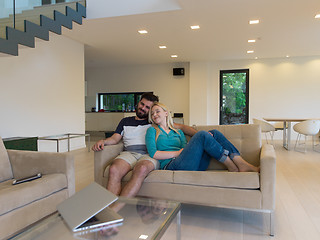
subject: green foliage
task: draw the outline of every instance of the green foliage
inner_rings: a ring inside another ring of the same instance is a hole
[[[108,111],[133,111],[134,109],[134,94],[109,94],[103,96],[103,108]]]
[[[235,113],[239,114],[243,112],[245,107],[246,107],[246,73],[224,73],[223,76],[223,91],[225,100],[224,103],[224,110],[226,114],[231,113]]]

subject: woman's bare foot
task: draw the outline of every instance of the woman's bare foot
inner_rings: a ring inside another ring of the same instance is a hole
[[[233,161],[238,168],[240,172],[260,172],[260,167],[256,167],[251,164],[247,162],[240,156],[235,156],[233,160]]]
[[[228,156],[224,162],[224,164],[227,168],[229,172],[239,172],[239,170],[235,163],[234,163]]]

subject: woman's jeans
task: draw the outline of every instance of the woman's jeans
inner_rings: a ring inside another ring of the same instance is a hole
[[[196,133],[185,147],[178,157],[173,159],[164,169],[171,170],[180,170],[199,171],[203,171],[207,169],[211,158],[212,157],[219,161],[223,163],[229,155],[231,160],[236,156],[240,155],[239,151],[235,147],[223,134],[216,130],[212,130],[208,132],[204,131],[200,131]]]

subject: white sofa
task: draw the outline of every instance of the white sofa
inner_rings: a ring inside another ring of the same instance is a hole
[[[228,172],[222,164],[212,158],[209,168],[205,171],[180,171],[158,170],[151,172],[145,180],[137,196],[175,200],[184,203],[230,208],[265,212],[270,214],[270,235],[274,235],[274,227],[273,218],[275,206],[275,188],[276,166],[276,157],[274,149],[272,145],[261,145],[260,125],[247,124],[244,125],[197,126],[196,130],[207,130],[216,129],[223,133],[238,149],[245,160],[256,166],[260,166],[260,173],[250,172],[241,173],[239,172]],[[104,150],[99,152],[95,152],[94,163],[95,181],[105,187],[107,185],[109,165],[123,148],[123,143],[111,146],[105,146]],[[131,171],[123,179],[123,185],[130,179]]]

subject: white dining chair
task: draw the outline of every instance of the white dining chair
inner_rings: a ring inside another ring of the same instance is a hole
[[[302,145],[304,144],[305,147],[304,150],[306,153],[307,140],[307,136],[312,136],[312,144],[313,150],[315,150],[314,139],[315,135],[317,135],[319,131],[320,127],[320,120],[307,120],[302,122],[301,122],[294,125],[293,128],[298,134],[294,149],[297,151],[297,145]],[[302,135],[306,136],[305,137],[305,142],[300,144],[301,136]]]
[[[265,134],[265,137],[268,144],[268,139],[267,135],[269,132],[271,140],[273,146],[274,144],[273,140],[274,132],[276,131],[275,127],[271,124],[265,121],[253,118],[253,124],[257,124],[260,125],[261,131],[261,132]]]

